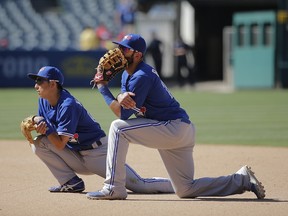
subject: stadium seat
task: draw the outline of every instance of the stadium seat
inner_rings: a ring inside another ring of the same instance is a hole
[[[105,23],[108,29],[115,30],[113,16],[116,5],[116,0],[59,0],[59,9],[43,13],[37,13],[29,0],[1,0],[0,5],[0,39],[6,38],[9,42],[7,50],[64,50],[79,49],[79,36],[84,27],[89,26],[96,28],[101,23]]]

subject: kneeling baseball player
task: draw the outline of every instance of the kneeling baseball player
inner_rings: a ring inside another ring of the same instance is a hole
[[[195,128],[188,115],[171,93],[159,77],[157,71],[151,66],[144,62],[144,57],[146,50],[146,43],[143,37],[137,34],[128,34],[123,37],[122,41],[114,41],[118,46],[128,63],[122,75],[121,86],[121,93],[114,97],[110,91],[108,84],[110,75],[122,64],[118,60],[123,58],[121,56],[113,59],[110,64],[102,64],[101,59],[93,82],[98,89],[107,105],[119,119],[113,121],[110,126],[108,143],[107,168],[106,177],[103,188],[97,191],[85,194],[90,199],[127,199],[127,193],[125,187],[125,165],[126,157],[130,144],[137,144],[158,150],[172,182],[176,194],[181,198],[193,198],[201,196],[225,196],[243,193],[249,191],[254,192],[258,199],[263,199],[265,195],[264,187],[261,183],[255,176],[250,167],[244,166],[233,174],[219,177],[194,179],[194,166],[193,151],[195,144]]]

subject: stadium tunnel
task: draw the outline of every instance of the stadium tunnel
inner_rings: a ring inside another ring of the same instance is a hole
[[[223,28],[232,25],[232,17],[235,12],[248,11],[277,10],[280,1],[270,0],[240,0],[236,1],[226,0],[188,0],[194,8],[195,12],[195,60],[197,65],[196,82],[207,81],[223,80],[223,62],[222,58],[223,54]],[[151,8],[152,5],[161,2],[176,2],[172,0],[138,0],[139,11],[146,12]],[[180,4],[181,0],[178,1]]]

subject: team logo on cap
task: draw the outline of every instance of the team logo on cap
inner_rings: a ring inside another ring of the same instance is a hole
[[[132,37],[132,35],[128,35],[124,36],[123,40],[130,40]]]
[[[39,72],[43,71],[45,68],[46,67],[41,67],[43,68],[40,68]]]

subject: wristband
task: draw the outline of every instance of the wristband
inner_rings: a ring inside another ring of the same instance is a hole
[[[99,91],[102,95],[107,105],[110,106],[110,105],[115,99],[115,98],[112,94],[107,86],[108,85],[103,85],[98,89]]]

